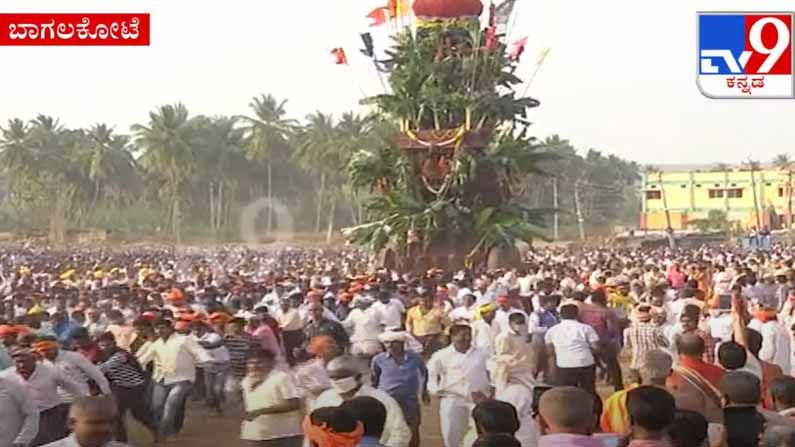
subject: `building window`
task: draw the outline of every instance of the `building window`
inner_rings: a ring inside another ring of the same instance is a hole
[[[657,200],[661,199],[662,196],[661,191],[657,190],[648,190],[650,191],[646,191],[646,199],[649,200]]]
[[[783,187],[779,187],[778,190],[778,197],[784,197],[784,189]]]
[[[721,198],[725,197],[724,196],[724,190],[720,189],[710,189],[708,192],[710,199]]]
[[[727,189],[726,192],[726,196],[729,198],[742,198],[743,196],[743,190],[740,188],[734,188],[732,189]]]
[[[685,184],[680,185],[681,188],[685,188],[688,186]]]

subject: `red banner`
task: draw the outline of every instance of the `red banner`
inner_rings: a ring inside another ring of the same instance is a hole
[[[134,13],[53,14],[0,14],[0,46],[148,46],[150,42],[150,17],[148,13]]]

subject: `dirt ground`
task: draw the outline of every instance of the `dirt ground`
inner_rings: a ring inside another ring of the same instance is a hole
[[[242,417],[239,407],[235,410],[230,408],[223,416],[219,416],[213,411],[208,410],[199,402],[190,402],[185,426],[181,434],[166,444],[170,447],[233,447],[240,444],[239,437],[240,424]],[[422,441],[421,447],[443,447],[440,431],[438,412],[438,401],[434,400],[431,405],[423,408],[421,437]],[[131,433],[130,444],[136,447],[148,447],[153,445],[150,435],[138,424],[131,421],[130,426]]]

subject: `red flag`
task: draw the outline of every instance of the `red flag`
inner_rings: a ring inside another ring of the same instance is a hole
[[[492,50],[496,48],[497,44],[496,17],[496,7],[492,1],[489,7],[488,25],[486,29],[486,49]]]
[[[518,40],[512,44],[512,48],[510,52],[509,51],[509,56],[511,60],[518,61],[520,57],[524,51],[528,39],[529,38],[525,37]]]
[[[389,12],[387,8],[383,7],[379,7],[372,10],[372,11],[366,16],[374,21],[370,24],[370,28],[371,27],[379,26],[385,24],[389,19]]]
[[[486,41],[485,45],[488,50],[494,50],[497,46],[498,41],[496,31],[496,27],[489,26],[486,30]]]
[[[347,58],[345,52],[343,48],[334,48],[331,52],[331,53],[335,58],[335,64],[338,65],[347,65],[348,63]]]

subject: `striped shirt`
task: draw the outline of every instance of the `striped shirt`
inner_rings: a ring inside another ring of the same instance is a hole
[[[137,360],[128,352],[121,349],[118,349],[105,360],[97,365],[114,387],[115,386],[126,388],[132,388],[140,386],[144,384],[146,380],[145,374]]]
[[[231,370],[232,377],[243,378],[246,374],[246,370],[247,356],[250,351],[258,346],[257,340],[247,335],[227,335],[224,339],[223,343],[229,353]]]

